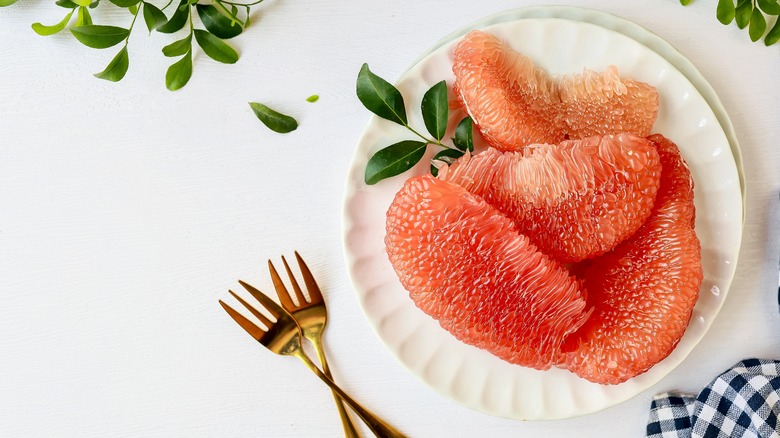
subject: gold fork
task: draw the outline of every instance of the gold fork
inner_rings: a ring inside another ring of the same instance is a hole
[[[310,301],[306,300],[299,285],[284,256],[281,257],[298,304],[294,303],[288,290],[283,283],[272,262],[268,260],[268,266],[277,295],[283,307],[298,323],[302,330],[303,336],[311,342],[315,349],[323,372],[329,379],[333,380],[325,355],[322,340],[322,335],[327,323],[327,309],[320,290],[310,270],[300,255],[296,250],[294,253],[310,298]],[[333,390],[333,394],[342,423],[343,430],[346,438],[360,438],[357,430],[337,393]]]
[[[379,418],[355,401],[331,380],[323,374],[304,352],[301,346],[302,332],[295,320],[286,311],[260,291],[247,283],[238,281],[276,320],[272,321],[254,307],[232,291],[228,291],[268,329],[264,330],[232,308],[221,300],[218,301],[231,317],[248,333],[261,344],[276,354],[293,356],[298,358],[349,405],[366,424],[377,437],[384,438],[406,438],[406,436]]]

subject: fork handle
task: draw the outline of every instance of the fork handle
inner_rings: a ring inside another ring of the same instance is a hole
[[[365,423],[377,438],[409,438],[376,416],[353,399],[321,371],[301,349],[296,353],[292,353],[297,357],[314,373],[334,391],[338,394],[341,399],[351,407],[354,411]]]
[[[332,390],[333,395],[341,420],[345,438],[361,438],[349,414],[344,405],[343,401],[336,392]],[[317,354],[323,373],[332,381],[334,381],[328,365],[321,337],[316,336],[312,336],[308,338],[311,342]]]

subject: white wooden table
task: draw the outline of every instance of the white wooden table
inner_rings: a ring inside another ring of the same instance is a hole
[[[369,117],[354,95],[355,78],[362,62],[392,81],[439,38],[476,19],[499,11],[534,4],[526,1],[268,1],[257,8],[253,26],[231,42],[242,53],[240,62],[230,67],[196,54],[194,75],[185,89],[172,93],[165,89],[164,74],[170,62],[159,50],[177,36],[136,32],[130,40],[130,70],[123,82],[111,83],[93,78],[116,52],[87,49],[67,34],[39,38],[29,27],[34,22],[55,23],[64,11],[50,2],[22,1],[0,11],[0,436],[188,436],[337,437],[342,432],[330,394],[297,360],[275,356],[254,345],[216,305],[241,278],[269,290],[265,261],[297,249],[305,256],[327,296],[331,319],[325,340],[338,381],[359,400],[412,437],[546,436],[551,437],[642,436],[652,394],[673,389],[696,392],[723,369],[748,356],[780,358],[780,321],[776,294],[780,228],[778,206],[780,155],[780,48],[750,43],[746,32],[715,21],[715,0],[699,0],[684,8],[675,0],[648,2],[589,0],[578,5],[609,11],[653,30],[688,57],[715,88],[733,120],[742,148],[747,189],[747,217],[737,274],[724,307],[706,337],[681,365],[655,386],[627,402],[593,415],[563,421],[526,423],[486,416],[445,399],[402,369],[370,328],[350,287],[341,249],[341,211],[345,177],[356,141]],[[289,135],[273,134],[256,120],[246,102],[261,101],[285,110],[299,120],[301,128]],[[93,14],[104,23],[128,24],[128,15],[103,6]],[[312,93],[322,96],[314,105],[304,101]]]

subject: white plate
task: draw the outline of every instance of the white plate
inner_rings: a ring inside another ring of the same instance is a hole
[[[658,88],[661,106],[654,131],[662,133],[677,143],[690,166],[696,185],[697,233],[702,243],[704,278],[701,294],[688,329],[680,343],[670,356],[647,372],[620,385],[606,386],[590,383],[564,370],[538,371],[509,364],[480,349],[461,343],[415,306],[397,279],[384,251],[385,213],[394,195],[409,176],[426,172],[429,165],[424,161],[411,171],[373,186],[365,186],[363,176],[367,159],[379,149],[399,140],[413,138],[401,126],[373,117],[359,142],[348,177],[345,198],[344,238],[346,258],[353,284],[368,319],[386,346],[406,368],[440,393],[469,407],[494,415],[523,420],[565,418],[594,412],[630,398],[658,381],[683,360],[704,335],[721,307],[732,278],[741,239],[742,199],[739,174],[729,142],[713,111],[691,82],[664,58],[631,38],[591,23],[551,18],[499,22],[483,29],[502,38],[553,74],[582,72],[583,67],[601,71],[611,64],[617,65],[622,74],[652,84]],[[424,127],[418,110],[421,97],[430,86],[443,79],[452,84],[451,55],[456,40],[441,45],[415,64],[396,84],[405,97],[410,125]]]

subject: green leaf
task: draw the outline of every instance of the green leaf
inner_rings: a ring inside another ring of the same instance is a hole
[[[192,35],[188,34],[185,38],[176,41],[170,44],[163,47],[162,52],[165,56],[170,57],[174,57],[183,55],[191,51],[192,43]]]
[[[457,149],[445,148],[437,153],[431,160],[434,161],[441,161],[450,164],[454,163],[457,159],[463,156],[465,152]]]
[[[766,21],[762,13],[758,8],[754,8],[751,18],[749,28],[749,33],[750,39],[754,42],[759,40],[763,35],[766,29]]]
[[[63,30],[67,25],[69,21],[75,10],[73,9],[58,23],[54,25],[50,26],[43,25],[40,23],[36,23],[32,24],[32,29],[39,35],[43,36],[47,36],[55,34]]]
[[[450,165],[456,161],[456,160],[464,155],[464,151],[453,149],[448,148],[442,150],[435,155],[431,160],[431,172],[434,176],[438,176],[438,169],[433,163],[434,161],[438,161],[446,163],[448,165]]]
[[[780,40],[780,19],[778,19],[772,28],[768,33],[765,38],[764,42],[767,47],[776,43]]]
[[[716,14],[717,18],[722,24],[726,25],[730,23],[734,20],[735,16],[735,6],[733,0],[719,0],[717,5]]]
[[[1,7],[9,6],[13,4],[18,0],[0,0],[0,7]]]
[[[121,27],[101,25],[90,25],[71,29],[71,33],[81,42],[85,45],[92,48],[101,49],[111,47],[121,42],[127,38],[129,34],[129,30]]]
[[[141,0],[108,0],[115,5],[120,7],[125,8],[138,4]]]
[[[758,0],[757,2],[760,9],[764,12],[769,15],[780,15],[780,5],[777,0]]]
[[[101,0],[94,0],[89,6],[90,9],[94,9],[95,8],[99,5],[99,1]]]
[[[239,25],[234,25],[234,21],[221,13],[220,13],[215,6],[198,4],[196,7],[198,14],[205,28],[214,35],[221,39],[227,39],[232,38],[238,35],[242,32],[242,27]]]
[[[403,98],[397,88],[380,77],[371,72],[367,64],[363,64],[358,76],[356,90],[357,96],[363,105],[371,112],[383,118],[405,126],[407,125],[407,118]]]
[[[250,8],[247,4],[246,9],[246,18],[244,24],[244,28],[246,28],[250,26]],[[15,1],[17,0],[12,0]]]
[[[129,12],[133,15],[137,15],[139,8],[140,7],[136,4],[135,4],[133,5],[132,5],[127,8]]]
[[[318,101],[319,100],[319,96],[317,95],[311,95],[305,100],[308,102],[313,103]]]
[[[148,29],[150,33],[154,30],[165,24],[167,22],[167,18],[163,12],[158,8],[150,3],[144,2],[143,7],[143,14],[144,20]]]
[[[473,152],[474,148],[473,139],[473,121],[471,117],[466,117],[456,126],[455,136],[453,139],[453,144],[462,151],[467,151]]]
[[[177,90],[185,86],[191,77],[192,73],[192,55],[190,50],[181,59],[169,67],[166,73],[166,87],[171,91]]]
[[[87,7],[83,6],[79,6],[78,9],[76,27],[88,26],[93,24],[92,21],[91,16]]]
[[[216,61],[229,64],[233,64],[238,61],[239,56],[233,48],[212,34],[204,30],[196,29],[194,32],[196,41],[207,55]]]
[[[739,0],[736,10],[735,16],[737,25],[740,29],[744,29],[749,24],[752,11],[753,7],[752,0]]]
[[[691,3],[692,0],[680,0],[680,3],[684,6],[686,6]]]
[[[294,118],[278,112],[260,103],[254,102],[249,102],[249,104],[255,114],[260,121],[270,129],[278,133],[288,133],[295,130],[298,126],[297,122]]]
[[[91,0],[73,0],[73,2],[77,4],[79,6],[89,6],[91,2]]]
[[[421,104],[421,111],[427,131],[438,140],[442,139],[446,132],[449,112],[446,82],[442,80],[433,86],[424,94]]]
[[[120,81],[125,75],[129,66],[129,58],[126,44],[117,54],[103,71],[93,75],[99,78],[114,82]]]
[[[380,150],[371,157],[367,163],[364,178],[366,184],[372,185],[384,179],[398,175],[410,169],[421,160],[424,155],[427,144],[419,141],[406,140],[391,145]]]
[[[70,0],[57,0],[55,4],[64,8],[71,9],[78,7],[78,5],[72,1]],[[0,0],[1,3],[2,0]]]
[[[156,30],[163,33],[174,33],[183,28],[186,23],[189,16],[190,10],[186,0],[182,0],[169,20],[164,24],[158,27]]]

